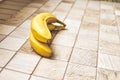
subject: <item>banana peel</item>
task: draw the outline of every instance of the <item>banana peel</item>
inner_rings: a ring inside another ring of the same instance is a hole
[[[48,42],[52,39],[53,39],[53,37],[51,33],[51,32],[55,30],[55,31],[59,31],[66,28],[64,27],[66,26],[62,21],[58,20],[55,16],[50,13],[41,13],[39,14],[32,19],[31,26],[30,41],[30,43],[32,47],[36,52],[42,56],[46,57],[50,57],[52,55],[52,51],[50,47],[49,46]]]

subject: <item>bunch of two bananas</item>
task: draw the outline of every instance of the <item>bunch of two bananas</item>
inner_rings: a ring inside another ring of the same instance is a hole
[[[36,52],[42,56],[46,57],[50,57],[52,55],[52,51],[50,47],[48,45],[48,41],[53,38],[52,37],[51,31],[58,30],[58,31],[64,29],[66,25],[62,22],[58,20],[55,16],[50,13],[41,13],[39,14],[33,18],[32,22],[31,23],[31,28],[30,39],[30,43],[32,47]],[[54,25],[54,23],[58,23],[61,25]]]

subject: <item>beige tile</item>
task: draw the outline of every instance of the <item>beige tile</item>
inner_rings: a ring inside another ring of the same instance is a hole
[[[80,65],[78,64],[74,64],[70,63],[68,66],[67,71],[65,75],[65,76],[64,80],[95,80],[96,73],[96,69],[92,67]]]
[[[99,24],[99,16],[93,15],[85,15],[83,19],[83,21],[93,23]]]
[[[100,19],[106,19],[111,20],[115,20],[115,15],[113,14],[102,14],[101,12],[100,17]]]
[[[40,57],[35,55],[22,53],[17,53],[17,54],[9,63],[6,67],[6,68],[18,71],[26,73],[31,74],[38,62],[40,58]]]
[[[101,23],[100,28],[100,32],[102,33],[103,32],[111,34],[116,34],[116,36],[118,32],[117,27],[118,26],[114,26],[102,25]]]
[[[29,38],[25,43],[20,49],[19,52],[22,53],[31,54],[35,54],[36,56],[36,53],[31,46],[30,43]]]
[[[87,8],[95,10],[99,10],[100,6],[99,4],[101,3],[98,1],[89,1],[87,7]]]
[[[5,24],[17,26],[19,25],[25,20],[33,14],[37,9],[38,8],[34,8],[26,7],[20,10],[20,11],[15,14],[17,15],[15,15],[11,18],[6,21]]]
[[[0,8],[9,9],[15,10],[19,10],[23,8],[22,6],[12,5],[1,4],[0,7]]]
[[[97,52],[95,51],[88,50],[84,49],[74,48],[74,49],[71,56],[70,62],[81,64],[86,65],[92,66],[96,66],[97,56]]]
[[[73,7],[81,9],[85,9],[87,5],[88,0],[80,1],[82,0],[77,0],[74,5]]]
[[[97,80],[120,80],[120,72],[108,70],[102,69],[98,69]]]
[[[120,10],[115,10],[115,15],[120,16]]]
[[[103,9],[109,10],[113,10],[115,8],[111,5],[109,5],[101,3],[101,4],[100,8]]]
[[[90,40],[86,39],[83,39],[79,37],[78,37],[75,44],[75,48],[80,48],[84,49],[93,50],[97,51],[98,43],[98,41],[92,40],[88,39]]]
[[[0,42],[7,36],[5,35],[1,35],[0,33]]]
[[[48,79],[40,77],[33,76],[29,79],[32,80],[51,80],[49,79]]]
[[[95,16],[93,15],[99,16],[100,12],[99,10],[87,9],[86,10],[85,15],[90,15]]]
[[[74,0],[64,0],[61,2],[70,3],[74,3],[76,1]]]
[[[29,76],[29,75],[22,73],[17,72],[8,70],[6,69],[4,69],[0,74],[0,80],[28,80]]]
[[[69,33],[61,31],[54,37],[56,38],[54,38],[52,43],[54,44],[66,46],[71,47],[73,47],[76,36],[76,35],[72,33]]]
[[[82,27],[81,28],[79,32],[78,37],[78,38],[90,40],[94,40],[97,41],[98,39],[98,31],[92,30],[93,29],[89,30],[91,29],[86,29]]]
[[[9,35],[12,37],[23,39],[28,39],[30,32],[30,28],[31,20],[27,20],[22,24],[14,31]]]
[[[115,43],[119,43],[120,39],[119,41],[119,35],[112,34],[101,32],[100,35],[100,37],[99,37],[101,41],[105,41]]]
[[[11,26],[2,24],[0,24],[0,34],[2,34],[7,35],[15,29],[15,26]]]
[[[14,55],[15,53],[15,52],[3,49],[0,49],[0,60],[1,58],[0,63],[0,67],[4,67]]]
[[[36,69],[34,73],[34,75],[45,77],[51,79],[57,80],[61,80],[63,77],[67,64],[67,62],[65,62],[57,60],[52,60],[43,58],[40,62]]]
[[[101,14],[109,14],[114,15],[114,11],[113,10],[103,9],[99,12],[101,12]]]
[[[104,41],[100,41],[99,43],[99,47],[100,53],[104,53],[113,55],[120,56],[120,43],[113,43]]]
[[[100,22],[102,25],[115,26],[117,26],[117,22],[114,20],[102,19],[101,18]]]
[[[0,9],[0,13],[5,14],[10,14],[11,15],[16,13],[18,11],[14,10],[4,9]]]
[[[64,22],[66,25],[66,29],[65,27],[66,30],[64,31],[67,31],[71,33],[77,34],[79,30],[80,24],[82,22],[75,20],[67,19],[66,18]]]
[[[24,44],[25,40],[16,38],[13,38],[8,36],[8,37],[5,38],[0,44],[0,48],[3,48],[16,51]]]
[[[10,18],[11,16],[12,15],[4,14],[0,14],[0,20],[6,20]]]
[[[98,67],[101,68],[113,70],[118,71],[120,71],[120,57],[116,56],[109,55],[105,54],[99,53],[98,58]]]
[[[51,46],[53,53],[52,59],[56,59],[68,61],[69,58],[71,53],[72,49],[71,47],[68,47],[56,45],[51,45]]]

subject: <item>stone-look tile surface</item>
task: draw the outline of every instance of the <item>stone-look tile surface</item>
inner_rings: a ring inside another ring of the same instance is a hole
[[[24,39],[28,39],[28,38],[30,34],[30,26],[31,20],[27,20],[22,24],[15,30],[9,35],[12,37]]]
[[[6,67],[6,68],[18,71],[26,73],[31,74],[38,62],[40,58],[39,56],[28,54],[21,53],[17,53],[16,55],[9,63]]]
[[[6,37],[0,44],[0,48],[3,48],[16,51],[24,44],[25,40],[11,37],[7,36],[9,37]]]
[[[97,51],[98,41],[92,40],[88,39],[90,40],[86,39],[82,39],[81,37],[78,37],[75,44],[75,48],[80,48],[84,49],[93,50]]]
[[[99,44],[99,49],[100,53],[104,53],[113,55],[120,56],[120,43],[113,43],[104,41],[100,41]]]
[[[98,69],[97,76],[97,80],[120,80],[120,72],[116,71],[107,70],[103,69]]]
[[[18,12],[15,14],[17,15],[15,15],[11,18],[6,21],[5,24],[17,26],[21,24],[24,20],[31,16],[37,9],[38,8],[34,8],[26,7],[24,8]]]
[[[0,42],[7,36],[5,35],[1,35],[0,33]]]
[[[0,63],[0,67],[4,67],[9,61],[13,56],[15,53],[15,52],[3,49],[0,49],[0,60],[1,58]]]
[[[92,67],[86,66],[81,65],[77,64],[70,63],[68,66],[67,71],[65,75],[65,76],[64,80],[95,80],[96,73],[96,69]]]
[[[0,13],[5,14],[7,14],[11,15],[17,12],[16,10],[3,9],[0,9]]]
[[[45,77],[51,79],[57,80],[61,80],[63,77],[67,64],[67,62],[65,62],[57,60],[52,60],[43,58],[40,62],[36,69],[34,73],[34,75]]]
[[[8,35],[9,33],[15,29],[15,26],[12,26],[0,24],[0,34]]]
[[[0,80],[28,80],[29,76],[29,75],[17,72],[5,69],[0,73]]]
[[[20,48],[19,52],[21,53],[25,53],[28,54],[26,53],[31,54],[36,54],[36,53],[32,48],[30,44],[29,38],[21,48]]]
[[[32,80],[50,80],[52,79],[48,79],[40,77],[33,76],[29,79]]]
[[[63,31],[68,31],[66,32],[77,34],[79,30],[80,22],[81,21],[76,21],[78,20],[74,21],[73,20],[66,18],[68,19],[64,19],[66,20],[64,21],[66,25],[67,25],[65,29],[67,29]],[[74,24],[74,25],[73,26],[73,24]]]
[[[69,58],[71,53],[72,49],[71,47],[68,47],[56,45],[51,45],[52,51],[53,49],[53,54],[52,59],[56,59],[68,61]]]
[[[73,62],[79,64],[85,65],[96,66],[97,56],[97,52],[95,51],[88,50],[84,49],[74,48],[73,52],[71,56],[70,62]]]
[[[120,71],[120,57],[116,56],[115,56],[104,54],[99,53],[98,58],[98,67],[101,68],[113,70],[118,71]]]
[[[63,33],[61,30],[55,37],[56,38],[54,38],[52,43],[54,44],[66,46],[71,47],[73,47],[76,36],[75,34],[71,33],[65,33],[67,32]]]

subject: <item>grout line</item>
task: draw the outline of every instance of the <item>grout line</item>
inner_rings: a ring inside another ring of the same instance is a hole
[[[75,39],[73,47],[70,55],[68,61],[66,68],[64,73],[63,78],[62,80],[64,80],[66,72],[67,72],[68,64],[69,66],[69,61],[71,57],[72,53],[74,49],[75,44],[77,40],[78,35],[80,30],[80,26],[82,22],[86,9],[85,7],[84,12],[84,14],[82,16],[81,22],[79,26],[78,32],[76,36],[76,39]],[[77,0],[75,0],[74,4],[74,6],[76,1],[77,3]],[[86,6],[86,8],[88,4],[88,0]]]
[[[101,1],[99,1],[99,22],[98,26],[99,24],[98,28],[99,26],[98,35],[98,44],[97,51],[96,64],[96,72],[95,79],[97,80],[98,73],[97,75],[98,69],[98,64],[99,52],[100,39],[100,26],[101,22],[100,18],[101,12]]]

